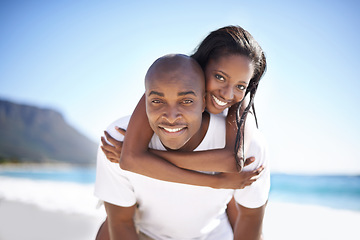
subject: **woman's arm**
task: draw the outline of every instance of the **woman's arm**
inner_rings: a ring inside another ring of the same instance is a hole
[[[224,174],[212,175],[204,174],[180,168],[160,157],[148,151],[148,143],[150,142],[153,132],[147,120],[144,95],[136,107],[130,120],[123,144],[122,143],[113,139],[112,140],[110,135],[107,135],[108,140],[116,147],[109,146],[103,139],[103,145],[102,149],[109,159],[110,152],[121,152],[120,163],[121,168],[133,172],[161,180],[189,184],[193,185],[206,186],[217,188],[224,188],[239,189],[251,184],[260,173],[262,169],[244,174]],[[251,163],[252,159],[247,162]]]
[[[235,160],[233,147],[234,143],[233,143],[236,136],[236,124],[232,124],[232,120],[227,120],[227,143],[225,148],[221,149],[216,149],[204,151],[186,152],[175,152],[163,151],[151,149],[146,149],[150,152],[168,161],[177,166],[185,169],[202,171],[231,172],[238,172]],[[108,145],[103,136],[102,138],[102,148],[108,159],[113,162],[119,162],[120,157],[123,145],[123,142],[113,139],[106,131],[105,134],[106,138],[114,146]],[[255,126],[254,116],[249,116],[253,119],[249,120],[251,126],[247,125],[245,129],[246,139],[250,139],[249,134],[251,128]],[[117,127],[118,132],[125,136],[126,130]],[[123,168],[131,171],[131,167],[122,164]],[[249,145],[247,140],[244,145]]]
[[[180,168],[160,157],[148,151],[148,145],[151,139],[153,132],[148,122],[145,107],[145,97],[143,96],[134,111],[130,120],[121,149],[120,163],[120,167],[125,170],[131,171],[136,173],[161,180],[189,184],[203,186],[208,186],[216,188],[235,188],[239,187],[239,180],[228,182],[229,176],[203,174]]]
[[[237,130],[236,117],[236,113],[237,105],[233,105],[229,110],[226,120],[226,146],[222,149],[215,149],[203,151],[187,152],[177,152],[163,151],[150,149],[149,151],[165,159],[179,167],[198,171],[221,172],[226,172],[230,173],[239,172],[239,170],[235,160],[234,148]],[[254,129],[256,129],[256,124],[254,116],[250,113],[245,121],[244,136],[245,134],[244,148],[246,153],[249,147],[252,137]]]

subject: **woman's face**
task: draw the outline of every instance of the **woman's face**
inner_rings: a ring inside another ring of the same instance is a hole
[[[246,89],[252,77],[254,69],[251,60],[247,57],[242,55],[235,54],[231,55],[226,55],[216,59],[210,59],[205,69],[206,85],[206,109],[211,113],[216,114],[221,113],[225,109],[236,103],[241,101],[245,95]]]

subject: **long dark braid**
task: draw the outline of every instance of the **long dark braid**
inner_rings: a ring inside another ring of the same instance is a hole
[[[198,47],[196,51],[192,56],[193,58],[197,60],[203,69],[205,69],[209,59],[216,59],[223,56],[237,54],[246,56],[251,60],[254,67],[254,73],[247,88],[244,99],[250,93],[250,100],[243,112],[241,101],[238,105],[236,116],[237,132],[234,152],[239,172],[243,169],[245,160],[244,145],[244,128],[247,115],[251,107],[252,107],[256,122],[258,126],[254,105],[254,98],[260,80],[266,69],[266,59],[263,51],[259,45],[249,32],[238,26],[226,26],[210,33]]]
[[[263,62],[262,66],[258,74],[256,74],[251,80],[244,97],[244,99],[249,92],[250,94],[250,100],[248,104],[244,110],[241,115],[241,101],[237,109],[236,114],[237,133],[236,138],[235,146],[234,150],[236,154],[235,158],[236,160],[239,172],[243,169],[245,161],[244,140],[244,132],[245,124],[248,112],[252,108],[255,119],[257,128],[258,127],[258,123],[256,115],[254,103],[254,99],[260,79],[265,71],[266,67],[266,57],[262,53]]]

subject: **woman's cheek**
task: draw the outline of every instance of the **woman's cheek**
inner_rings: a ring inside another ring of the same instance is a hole
[[[216,89],[216,83],[210,76],[208,79],[207,77],[206,86],[206,91],[209,92],[214,91],[212,90]]]

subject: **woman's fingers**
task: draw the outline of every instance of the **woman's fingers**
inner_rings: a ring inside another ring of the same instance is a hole
[[[110,152],[116,153],[116,148],[113,146],[107,143],[104,137],[101,137],[102,147],[103,148]]]
[[[121,150],[123,143],[124,142],[114,139],[116,138],[111,137],[111,135],[109,133],[105,132],[105,133],[107,140],[117,148],[120,148]]]
[[[106,131],[104,131],[105,137],[101,137],[102,146],[101,147],[108,160],[115,163],[119,163],[122,149],[123,142],[121,141],[119,141],[114,138]],[[119,128],[120,130],[125,132],[125,130]]]
[[[121,134],[125,136],[126,132],[126,130],[117,126],[115,126],[115,129]]]
[[[101,147],[101,148],[108,160],[115,163],[119,163],[119,159],[114,153],[107,150],[102,146]]]
[[[105,136],[108,141],[116,147],[122,147],[122,142],[117,140],[110,135],[107,131],[104,131]]]
[[[262,171],[263,173],[264,167],[262,166],[258,168],[253,171],[245,172],[243,173],[247,175],[246,178],[245,183],[244,181],[244,186],[249,186],[260,178]]]
[[[249,165],[255,161],[255,157],[250,157],[246,159],[244,163],[244,167]]]

